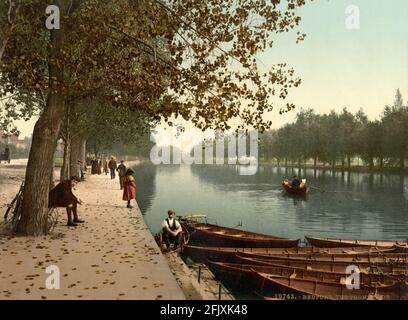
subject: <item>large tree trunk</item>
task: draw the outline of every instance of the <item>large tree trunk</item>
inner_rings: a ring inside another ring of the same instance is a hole
[[[315,157],[313,158],[314,162],[314,168],[318,167],[317,166],[317,157]]]
[[[349,155],[347,158],[347,162],[348,170],[352,169],[351,168],[351,158]]]
[[[56,29],[51,31],[51,41],[49,65],[50,83],[50,91],[47,100],[47,104],[39,119],[35,125],[32,138],[32,144],[27,165],[25,179],[25,185],[21,219],[18,226],[18,233],[22,235],[33,236],[37,236],[47,234],[48,230],[47,222],[48,208],[48,200],[50,179],[53,155],[55,151],[62,118],[65,106],[64,103],[65,99],[63,85],[64,76],[62,67],[53,61],[59,60],[61,53],[60,51],[64,42],[64,29]],[[66,14],[70,0],[57,0],[56,3],[60,9],[61,16]]]
[[[384,164],[384,160],[383,156],[380,156],[379,163],[380,161],[380,168],[382,171]]]

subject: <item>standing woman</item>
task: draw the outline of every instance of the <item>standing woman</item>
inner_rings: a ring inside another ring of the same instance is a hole
[[[99,158],[98,157],[97,164],[97,173],[98,175],[102,174],[102,160]]]
[[[123,178],[123,200],[128,202],[127,203],[127,208],[132,208],[134,207],[129,204],[132,199],[136,199],[136,187],[133,175],[131,175],[135,172],[131,169],[127,169],[125,176]]]
[[[97,174],[97,170],[98,162],[96,158],[93,158],[91,162],[91,172],[92,176],[93,174]]]

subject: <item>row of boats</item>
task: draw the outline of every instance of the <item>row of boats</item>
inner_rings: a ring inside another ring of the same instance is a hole
[[[329,239],[310,237],[305,237],[310,246],[306,247],[299,247],[299,239],[289,239],[239,230],[191,220],[185,219],[180,221],[189,234],[189,244],[184,246],[182,254],[198,263],[205,263],[222,282],[239,290],[250,291],[268,300],[283,297],[310,299],[390,299],[395,300],[408,299],[408,240],[390,241]]]

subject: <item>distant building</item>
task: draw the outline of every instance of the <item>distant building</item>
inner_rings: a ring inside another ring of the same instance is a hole
[[[21,140],[19,139],[19,135],[10,135],[5,133],[4,130],[0,129],[0,142],[2,142],[4,144],[13,145],[17,148],[22,149],[27,148],[27,144],[26,144],[25,140]]]

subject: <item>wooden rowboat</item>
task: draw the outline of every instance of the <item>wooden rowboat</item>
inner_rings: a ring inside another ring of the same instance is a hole
[[[359,289],[348,289],[345,284],[305,279],[300,279],[289,276],[280,276],[258,272],[254,270],[253,273],[255,280],[260,285],[262,293],[269,292],[275,292],[292,293],[298,296],[312,296],[324,299],[341,300],[355,300],[359,299],[364,300],[372,299],[385,300],[404,300],[408,299],[408,290],[406,284],[400,284],[389,286],[368,287],[361,285]]]
[[[346,284],[348,274],[342,273],[328,272],[295,268],[285,266],[273,265],[261,265],[217,262],[209,261],[209,268],[218,278],[242,286],[251,287],[252,275],[252,271],[260,272],[285,277],[291,276],[289,277],[300,279],[308,279],[312,280]],[[360,274],[360,284],[368,287],[389,286],[402,282],[402,280],[391,276],[371,274]]]
[[[291,254],[309,254],[316,253],[339,254],[372,253],[379,252],[393,252],[394,249],[390,249],[360,248],[359,247],[353,248],[328,248],[306,247],[282,248],[244,248],[222,247],[206,247],[186,245],[183,254],[190,257],[193,261],[205,263],[208,260],[230,262],[235,262],[235,254],[240,253],[250,253],[262,255]]]
[[[408,254],[404,253],[387,253],[380,252],[376,253],[370,253],[348,254],[318,254],[320,253],[312,254],[264,254],[242,253],[247,256],[251,256],[263,259],[293,259],[300,260],[315,261],[346,262],[348,263],[361,262],[373,264],[380,263],[404,263],[408,265]]]
[[[231,228],[223,227],[211,224],[185,220],[186,221],[181,221],[190,233],[190,243],[194,245],[198,245],[202,244],[206,246],[240,247],[259,248],[265,248],[269,247],[278,248],[288,248],[295,247],[299,244],[299,239],[295,240],[245,231]]]
[[[294,188],[286,181],[282,181],[282,186],[285,192],[289,194],[296,195],[306,195],[310,190],[310,186],[306,184],[302,187]]]
[[[408,240],[349,240],[326,238],[317,238],[313,237],[305,236],[306,239],[310,245],[320,247],[328,247],[332,248],[335,247],[370,247],[387,248],[391,248],[396,245],[404,245],[408,244]]]
[[[335,262],[331,261],[320,261],[296,259],[278,259],[255,257],[246,253],[237,253],[235,259],[236,263],[247,264],[268,265],[293,267],[297,268],[320,271],[340,273],[346,273],[346,269],[351,265],[350,262],[339,261]],[[389,275],[394,275],[398,278],[406,278],[408,274],[408,268],[407,264],[398,264],[382,263],[372,264],[364,262],[355,262],[351,264],[358,267],[361,273],[369,274],[369,273]]]

